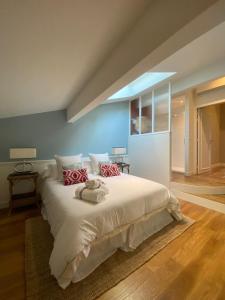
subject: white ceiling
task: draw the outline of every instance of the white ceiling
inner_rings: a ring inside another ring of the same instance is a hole
[[[185,76],[201,69],[207,66],[215,63],[220,60],[225,59],[225,21],[211,30],[204,34],[175,53],[149,71],[154,72],[178,72],[173,78],[173,80]]]
[[[62,0],[31,1],[27,0],[0,1],[0,31],[1,41],[0,64],[0,118],[56,110],[65,108],[72,99],[95,72],[126,33],[135,23],[142,14],[151,0]]]
[[[172,84],[177,80],[202,69],[207,66],[215,64],[215,63],[224,59],[225,61],[225,22],[224,22],[214,28],[179,50],[156,66],[148,72],[177,72],[173,76],[171,80]],[[121,98],[111,100],[111,99],[106,100],[105,103],[110,103],[118,101],[130,100],[130,97],[125,99]],[[225,69],[224,72],[225,75]]]

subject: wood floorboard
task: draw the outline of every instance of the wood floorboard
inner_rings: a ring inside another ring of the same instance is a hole
[[[191,184],[196,185],[215,186],[224,186],[225,184],[225,168],[223,167],[218,167],[220,168],[216,168],[209,172],[197,175],[187,176],[181,173],[175,172],[172,173],[172,177],[171,180],[180,183]]]
[[[172,242],[144,265],[98,299],[105,300],[148,300],[153,299],[168,300],[172,299],[177,300],[202,300],[225,300],[225,215],[181,200],[182,210],[184,214],[198,221],[179,237]],[[5,300],[14,300],[25,299],[24,255],[25,220],[30,217],[39,215],[41,211],[31,208],[14,213],[12,216],[8,216],[6,211],[0,211],[0,299]]]
[[[25,285],[24,262],[24,250],[25,228],[25,220],[30,217],[40,215],[40,211],[31,207],[32,208],[19,209],[10,216],[8,216],[8,210],[4,210],[0,211],[0,299],[5,300],[21,300],[25,299]]]
[[[207,194],[199,194],[197,195],[196,193],[196,197],[197,196],[208,199],[212,201],[218,202],[224,204],[225,204],[225,196],[224,194],[220,195],[211,194],[213,195]]]
[[[208,172],[203,174],[190,176],[186,176],[183,174],[175,172],[172,173],[172,178],[171,180],[178,183],[195,185],[200,186],[225,186],[225,169],[224,167],[220,167]],[[216,194],[192,194],[200,197],[205,198],[209,200],[225,204],[225,194],[218,195]]]
[[[194,299],[219,299],[222,294],[225,282],[225,267],[217,271],[219,265],[223,266],[224,264],[225,226],[225,215],[188,203],[183,203],[182,207],[185,214],[197,220],[193,226],[178,238],[171,243],[142,267],[132,274],[132,282],[136,276],[140,279],[140,274],[145,273],[147,277],[143,279],[136,289],[129,292],[129,286],[132,285],[131,276],[126,279],[104,295],[101,299],[109,299],[114,294],[114,299]],[[120,292],[125,288],[129,294],[126,298],[123,297],[124,292]],[[146,273],[146,267],[150,271]]]

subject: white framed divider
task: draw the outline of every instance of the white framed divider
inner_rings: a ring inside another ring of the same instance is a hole
[[[128,141],[128,154],[131,174],[155,181],[165,185],[169,188],[170,180],[171,158],[171,87],[169,82],[149,92],[151,100],[149,103],[151,109],[147,108],[143,112],[142,99],[146,99],[147,92],[134,99],[139,99],[139,110],[137,114],[137,107],[135,106],[135,110],[130,111],[130,133]],[[142,134],[142,131],[146,131],[146,127],[152,129]],[[147,121],[151,122],[151,126],[148,127],[146,124]],[[132,105],[130,105],[130,110],[132,109]],[[134,124],[138,124],[136,128]],[[137,105],[136,101],[134,105]],[[134,114],[136,109],[136,115]]]

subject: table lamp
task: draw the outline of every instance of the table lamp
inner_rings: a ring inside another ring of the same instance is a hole
[[[120,157],[123,162],[123,157],[126,153],[126,148],[124,147],[112,147],[112,155],[120,159]]]
[[[33,167],[32,163],[25,160],[26,159],[36,158],[36,148],[11,148],[9,151],[10,160],[11,159],[23,159],[23,161],[16,164],[14,171],[17,173],[29,173],[33,172]]]

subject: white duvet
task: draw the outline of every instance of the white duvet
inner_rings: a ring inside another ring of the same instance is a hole
[[[81,260],[88,256],[92,243],[97,240],[101,240],[105,235],[109,234],[122,226],[132,224],[136,220],[148,214],[163,208],[167,208],[172,215],[178,219],[182,218],[180,211],[178,200],[172,196],[166,187],[157,183],[138,177],[124,174],[116,177],[101,178],[107,185],[109,192],[104,202],[96,204],[89,203],[75,198],[75,190],[79,185],[64,186],[61,182],[51,179],[47,179],[43,184],[41,193],[44,206],[44,213],[50,225],[52,233],[55,239],[54,246],[50,259],[50,264],[51,272],[56,278],[59,281],[69,264],[73,263],[73,272],[75,272]]]

